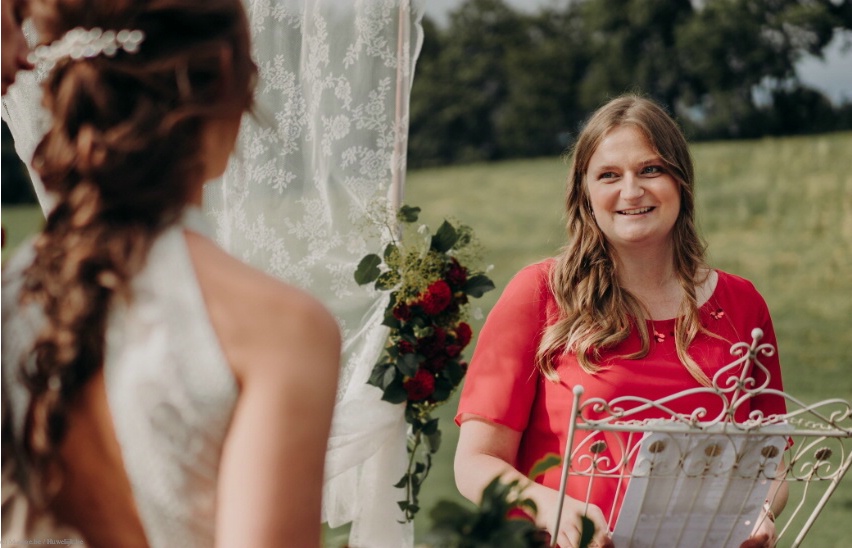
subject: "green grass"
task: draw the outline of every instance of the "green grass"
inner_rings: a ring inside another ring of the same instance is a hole
[[[852,400],[852,149],[852,132],[807,137],[699,144],[693,147],[698,176],[697,196],[699,225],[708,243],[711,265],[751,279],[767,300],[775,322],[786,390],[808,403],[834,396]],[[474,302],[486,315],[511,276],[525,265],[555,254],[564,241],[562,205],[567,167],[558,157],[413,171],[408,176],[405,202],[423,208],[421,219],[435,229],[446,216],[473,226],[486,248],[486,262],[495,266],[490,274],[499,289]],[[439,499],[463,500],[454,487],[452,460],[459,429],[452,423],[456,404],[454,400],[438,410],[445,440],[421,495],[423,509],[414,524],[419,537],[430,527],[428,511]],[[852,519],[852,480],[847,476],[808,536],[804,546],[839,548],[849,546],[848,525]],[[3,208],[2,221],[7,231],[7,251],[40,224],[38,209]],[[346,530],[327,533],[327,546],[342,546]],[[473,321],[478,331],[482,321]]]

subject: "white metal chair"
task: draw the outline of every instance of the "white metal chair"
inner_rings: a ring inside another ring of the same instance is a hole
[[[562,471],[561,492],[564,496],[568,483],[584,476],[590,493],[595,482],[610,482],[621,509],[619,516],[607,516],[617,547],[737,547],[747,538],[755,524],[773,481],[787,481],[790,495],[783,514],[776,519],[780,546],[799,546],[852,464],[852,407],[848,401],[833,398],[809,405],[782,391],[768,388],[769,372],[760,360],[776,351],[770,344],[761,344],[762,330],[754,329],[751,343],[739,342],[730,347],[735,359],[716,374],[710,387],[695,387],[656,401],[627,395],[608,401],[597,398],[583,399],[583,386],[574,386],[574,403]],[[771,394],[785,399],[788,411],[781,416],[752,411],[746,420],[734,421],[738,409],[755,396]],[[705,391],[719,396],[724,409],[710,418],[706,409],[695,409],[689,416],[672,411],[673,403]],[[751,373],[761,370],[768,380],[758,385]],[[663,418],[639,420],[650,411]]]

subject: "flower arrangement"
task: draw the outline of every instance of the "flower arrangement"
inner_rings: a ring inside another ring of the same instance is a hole
[[[405,418],[409,425],[408,451],[409,461],[406,473],[394,486],[406,489],[406,499],[398,502],[407,522],[419,511],[418,492],[431,467],[431,458],[440,446],[441,435],[437,419],[430,414],[451,396],[465,376],[467,367],[462,354],[474,334],[467,320],[469,298],[478,298],[495,286],[482,270],[474,270],[469,265],[478,259],[479,246],[470,227],[445,221],[433,235],[424,224],[413,235],[411,230],[418,219],[420,208],[403,206],[396,215],[402,229],[401,241],[393,240],[386,246],[382,257],[371,253],[362,259],[355,272],[355,281],[362,285],[373,283],[376,289],[391,292],[383,323],[390,328],[388,342],[373,369],[368,383],[383,390],[382,399],[391,403],[405,403]]]

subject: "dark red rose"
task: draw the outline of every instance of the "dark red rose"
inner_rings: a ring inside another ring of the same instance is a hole
[[[394,317],[398,320],[402,321],[406,321],[410,320],[412,314],[409,306],[405,303],[399,303],[392,311]]]
[[[410,401],[421,401],[429,397],[434,393],[435,385],[435,379],[433,375],[424,369],[419,369],[415,376],[404,381],[404,388]]]
[[[462,347],[456,343],[452,345],[447,345],[445,349],[447,356],[451,357],[457,357],[461,353]]]
[[[421,354],[429,358],[436,356],[443,352],[446,341],[446,333],[441,327],[436,327],[431,335],[418,339],[417,348]]]
[[[405,354],[415,353],[415,348],[412,343],[408,341],[403,339],[398,342],[398,348],[400,353]]]
[[[438,280],[430,285],[422,297],[420,305],[426,314],[431,315],[436,315],[443,311],[449,305],[452,300],[452,291],[449,285],[443,280]]]
[[[462,322],[456,326],[455,333],[456,339],[458,344],[463,348],[467,346],[470,342],[473,334],[472,329],[469,324]]]
[[[460,288],[467,280],[467,269],[461,265],[455,258],[452,258],[450,267],[448,269],[445,278],[452,288]]]

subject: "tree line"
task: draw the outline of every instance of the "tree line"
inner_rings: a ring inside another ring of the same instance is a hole
[[[411,97],[408,164],[413,167],[562,153],[570,144],[586,116],[609,97],[630,91],[655,98],[675,115],[693,140],[743,138],[852,129],[852,101],[836,106],[823,94],[801,82],[794,67],[804,54],[820,55],[836,35],[852,29],[852,0],[565,0],[564,5],[547,7],[534,14],[518,12],[501,0],[468,0],[450,15],[445,28],[426,17],[423,22],[425,39],[417,64]]]

